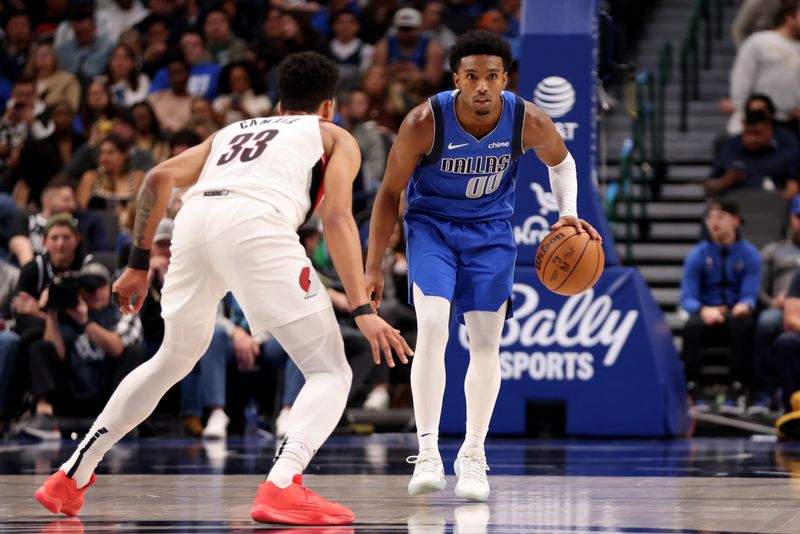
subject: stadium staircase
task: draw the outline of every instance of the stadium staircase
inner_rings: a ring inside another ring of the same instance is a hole
[[[729,71],[736,55],[729,30],[739,2],[695,0],[661,0],[651,13],[635,51],[636,79],[628,84],[617,106],[600,121],[608,164],[600,173],[610,179],[600,188],[605,197],[620,256],[626,264],[638,266],[677,337],[684,321],[677,312],[682,264],[687,253],[700,238],[704,208],[703,184],[710,172],[714,140],[725,132],[727,118],[718,110],[718,100],[728,94]],[[684,66],[687,74],[685,96],[688,104],[683,125],[681,103]],[[692,79],[692,72],[700,72],[696,80]],[[693,94],[694,80],[699,91]]]

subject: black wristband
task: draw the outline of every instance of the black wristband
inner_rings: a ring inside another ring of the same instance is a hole
[[[139,270],[148,271],[149,267],[150,249],[143,249],[133,245],[130,252],[128,262],[128,267]]]
[[[362,315],[366,315],[375,314],[376,312],[370,303],[366,303],[353,309],[350,315],[354,318]]]

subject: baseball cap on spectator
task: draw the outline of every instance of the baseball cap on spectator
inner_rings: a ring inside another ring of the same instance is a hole
[[[153,240],[155,242],[167,240],[172,240],[174,227],[174,221],[169,218],[163,218],[159,223],[155,232]]]
[[[395,14],[393,19],[393,23],[396,28],[418,28],[422,22],[422,15],[417,9],[406,7],[398,10]]]
[[[790,209],[791,213],[797,216],[800,216],[800,194],[794,196],[791,202],[791,206]]]
[[[96,262],[90,262],[81,268],[80,271],[81,283],[85,286],[92,289],[96,289],[110,283],[111,281],[111,274],[108,268],[103,264]]]
[[[78,222],[71,213],[59,213],[48,218],[44,228],[45,237],[54,226],[68,226],[77,236],[79,233]]]

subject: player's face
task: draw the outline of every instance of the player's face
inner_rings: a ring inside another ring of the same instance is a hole
[[[480,55],[462,57],[458,71],[454,75],[454,83],[460,90],[465,103],[478,115],[487,115],[497,106],[501,104],[501,92],[507,82],[507,73],[504,68],[502,59],[496,56]]]

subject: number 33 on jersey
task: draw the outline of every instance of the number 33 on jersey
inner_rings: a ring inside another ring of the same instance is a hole
[[[323,193],[322,181],[325,159],[318,117],[310,115],[261,118],[234,123],[217,132],[212,142],[211,152],[197,182],[186,195],[187,200],[193,196],[222,191],[229,191],[256,198],[273,206],[295,227],[299,227],[310,215],[322,199]]]

